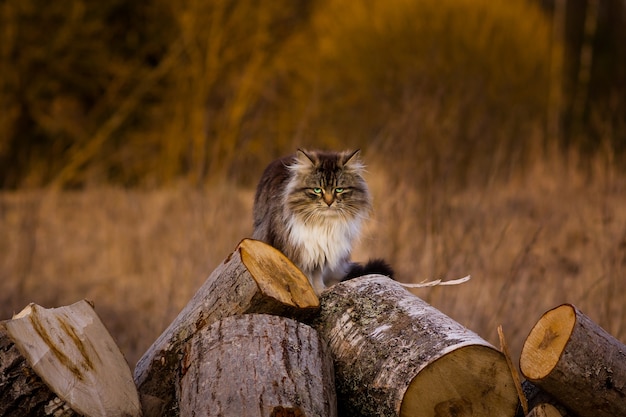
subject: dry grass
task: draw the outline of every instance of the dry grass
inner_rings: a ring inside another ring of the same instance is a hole
[[[368,239],[363,242],[368,252],[375,252],[393,261],[401,281],[418,281],[437,278],[456,278],[471,274],[473,280],[458,287],[413,290],[417,295],[497,345],[497,325],[502,324],[514,357],[518,359],[523,341],[534,324],[543,312],[562,303],[574,303],[598,323],[621,340],[626,340],[626,308],[623,301],[626,296],[626,282],[623,277],[626,266],[626,180],[601,164],[587,177],[557,157],[550,164],[538,162],[522,176],[484,187],[468,187],[461,191],[447,191],[444,183],[433,181],[425,193],[412,193],[408,184],[402,182],[397,189],[384,192],[385,178],[377,173],[370,181],[378,197],[378,214]]]
[[[454,192],[435,179],[426,186],[403,182],[391,186],[380,167],[371,162],[369,180],[376,199],[376,212],[355,254],[356,259],[382,255],[394,263],[400,281],[419,281],[438,277],[455,278],[472,273],[473,279],[462,286],[415,290],[413,292],[496,345],[498,324],[503,324],[514,358],[518,358],[523,340],[542,312],[564,302],[572,302],[623,342],[626,338],[626,283],[623,276],[626,257],[626,178],[598,168],[593,176],[587,178],[565,164],[554,162],[550,164],[538,163],[522,177],[484,187],[471,187]],[[7,318],[31,301],[50,307],[68,304],[84,298],[94,301],[98,312],[132,365],[188,301],[213,268],[229,254],[241,238],[251,235],[252,191],[234,189],[225,184],[202,190],[183,188],[155,191],[135,191],[107,188],[76,192],[25,191],[0,194],[0,318]]]
[[[201,192],[183,188],[166,191],[142,192],[117,189],[95,189],[83,192],[23,192],[2,194],[0,201],[0,227],[3,237],[0,246],[0,317],[8,318],[31,301],[49,307],[69,304],[84,298],[92,300],[98,312],[132,365],[183,307],[218,263],[234,249],[240,239],[251,234],[251,197],[244,193],[234,191],[225,186]]]

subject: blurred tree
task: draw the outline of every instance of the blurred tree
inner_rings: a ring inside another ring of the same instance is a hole
[[[181,62],[174,70],[170,79],[171,85],[164,99],[169,105],[163,107],[171,121],[160,134],[154,137],[160,149],[163,176],[159,181],[170,179],[182,174],[195,185],[228,173],[239,178],[245,178],[246,154],[252,154],[254,158],[268,158],[267,145],[277,140],[274,130],[268,128],[267,109],[275,99],[280,78],[280,67],[288,58],[282,54],[283,46],[294,33],[299,30],[308,17],[310,2],[285,0],[263,3],[257,0],[235,1],[216,1],[186,0],[176,4],[172,12],[176,17],[176,26],[182,48]]]
[[[105,181],[111,167],[108,156],[116,152],[122,141],[119,129],[141,128],[139,121],[128,118],[121,120],[107,139],[85,154],[94,133],[115,114],[120,103],[133,88],[158,61],[165,50],[160,40],[166,37],[168,22],[162,14],[154,20],[154,10],[141,3],[129,3],[122,0],[103,2],[87,2],[80,0],[63,0],[50,4],[35,0],[8,0],[2,3],[1,15],[3,31],[2,52],[2,85],[0,102],[2,106],[0,169],[1,185],[8,187],[45,184],[78,156],[82,155],[71,171],[67,170],[61,182],[65,185],[84,181],[84,170],[89,169],[100,172]],[[149,97],[142,97],[141,105],[149,105]]]
[[[564,99],[562,114],[563,134],[560,144],[566,148],[577,148],[588,154],[592,154],[600,150],[607,150],[615,157],[624,157],[626,150],[626,42],[626,4],[620,0],[582,0],[578,1],[556,0],[543,1],[547,10],[555,14],[558,9],[555,4],[563,3],[564,25],[561,36],[565,45],[565,51],[562,86]]]

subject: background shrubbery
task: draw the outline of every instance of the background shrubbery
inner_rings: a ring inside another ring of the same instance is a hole
[[[2,46],[0,52],[0,185],[6,188],[43,186],[80,187],[90,184],[114,183],[129,186],[159,186],[183,179],[197,186],[228,177],[236,183],[250,185],[266,162],[299,146],[334,147],[363,147],[386,161],[400,162],[412,177],[427,168],[431,175],[445,175],[454,181],[485,181],[523,168],[528,160],[543,157],[548,147],[581,147],[586,156],[599,149],[621,158],[626,136],[626,57],[618,9],[624,5],[620,1],[570,3],[562,10],[549,2],[468,0],[312,1],[212,1],[184,0],[175,4],[162,0],[137,3],[113,0],[105,3],[63,0],[44,6],[37,0],[6,0],[1,7]],[[590,30],[584,19],[597,23]]]

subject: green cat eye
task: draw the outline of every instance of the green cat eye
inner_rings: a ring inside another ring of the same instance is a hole
[[[313,192],[316,194],[321,194],[322,190],[321,188],[313,188]]]
[[[338,194],[342,193],[344,192],[344,188],[335,188],[335,192]]]

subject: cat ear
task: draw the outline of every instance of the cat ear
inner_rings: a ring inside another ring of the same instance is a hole
[[[362,167],[362,164],[359,159],[360,152],[360,148],[356,150],[351,152],[348,152],[344,153],[344,155],[342,159],[342,165],[347,166],[351,164],[356,168],[357,167]]]
[[[300,163],[301,163],[305,164],[309,162],[314,166],[315,166],[317,162],[317,158],[310,154],[306,151],[300,148],[297,151],[296,156]]]

